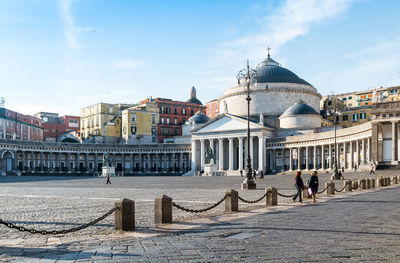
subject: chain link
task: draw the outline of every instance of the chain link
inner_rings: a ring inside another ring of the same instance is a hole
[[[339,190],[335,189],[336,192],[340,192],[345,191],[343,190],[347,187],[346,186],[345,184],[341,190]]]
[[[266,193],[258,199],[256,200],[247,200],[239,196],[238,195],[238,199],[246,203],[253,204],[258,202],[265,198],[267,195],[267,193]]]
[[[285,198],[293,198],[296,194],[289,195],[285,195],[278,192],[277,191],[277,195]]]
[[[81,225],[77,227],[69,228],[71,229],[57,230],[50,231],[44,230],[38,230],[31,228],[26,228],[22,226],[18,226],[12,223],[4,221],[0,218],[0,224],[2,224],[9,228],[15,229],[22,232],[29,232],[32,234],[53,235],[65,234],[75,232],[89,227],[101,221],[113,213],[120,208],[114,207],[106,213],[98,218],[86,224]]]
[[[321,194],[325,192],[326,191],[328,187],[325,187],[322,191],[318,192],[317,193],[317,194]]]
[[[202,209],[192,209],[186,208],[182,206],[177,204],[174,202],[172,202],[172,206],[176,207],[178,209],[182,210],[186,212],[193,213],[200,213],[208,211],[216,207],[222,203],[228,196],[230,196],[231,195],[227,194],[220,200],[216,203],[209,207]]]

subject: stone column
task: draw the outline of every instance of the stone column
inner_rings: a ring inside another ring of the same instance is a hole
[[[390,163],[395,164],[399,163],[398,162],[397,153],[397,123],[396,121],[392,121],[392,162]]]
[[[306,152],[305,156],[306,158],[305,162],[306,160],[306,165],[305,169],[308,170],[309,170],[309,147],[307,146],[305,148]]]
[[[360,157],[359,150],[359,142],[357,139],[356,144],[356,158],[355,162],[357,166],[358,169],[359,163],[359,155]]]
[[[89,171],[89,154],[87,151],[85,154],[85,168],[87,174]]]
[[[321,145],[321,169],[324,170],[325,170],[325,153],[324,149],[325,151],[324,145]]]
[[[94,154],[94,172],[96,173],[97,172],[98,164],[98,155],[96,151]]]
[[[122,172],[125,172],[125,154],[123,153],[121,153],[121,161],[122,159],[121,164],[121,168]]]
[[[130,162],[131,166],[130,171],[132,174],[134,171],[134,164],[133,153],[130,153]]]
[[[317,159],[317,146],[313,146],[313,158],[314,166],[314,170],[318,170]]]
[[[221,171],[224,170],[223,159],[223,140],[221,137],[220,139],[218,139],[219,154],[218,167],[219,165],[218,169]]]
[[[346,169],[348,167],[347,162],[347,151],[346,142],[343,142],[343,168]]]
[[[292,152],[292,148],[289,148],[289,171],[293,171],[293,163]]]
[[[150,153],[147,153],[147,169],[148,171],[151,170],[151,157]]]
[[[354,163],[353,158],[354,154],[353,149],[353,143],[354,142],[350,141],[350,145],[348,146],[350,146],[349,153],[350,151],[349,162],[349,169],[353,169],[354,167]]]
[[[56,157],[58,157],[57,166],[59,170],[60,174],[62,172],[61,167],[61,152],[58,152],[58,156]]]
[[[176,156],[174,152],[172,154],[172,165],[173,171],[176,171]]]
[[[277,171],[275,170],[277,170],[276,165],[276,148],[275,148],[272,150],[273,154],[273,170]]]
[[[196,165],[197,152],[196,141],[194,140],[192,140],[192,156],[191,165],[191,169],[194,173],[196,170],[196,169],[197,163]],[[166,158],[166,154],[164,152],[164,158]],[[164,168],[166,168],[165,165]]]
[[[205,144],[204,139],[202,139],[200,140],[201,144],[200,152],[201,162],[201,169],[204,169],[204,158],[205,148]]]
[[[70,152],[68,152],[67,155],[66,166],[65,166],[67,170],[68,174],[70,171]]]
[[[239,163],[238,168],[239,166],[239,171],[242,170],[243,170],[243,137],[239,137],[238,140],[239,138],[239,156],[238,161]]]
[[[50,172],[52,173],[54,168],[53,161],[53,152],[50,152],[49,155],[49,172]]]
[[[365,139],[362,139],[362,146],[361,144],[362,150],[361,149],[362,153],[361,162],[363,164],[367,163],[364,161],[366,160],[365,156],[366,158],[365,153]]]
[[[43,172],[44,164],[43,152],[41,150],[40,155],[40,172]]]
[[[233,138],[229,138],[229,170],[233,170]]]
[[[80,154],[78,151],[75,155],[76,159],[75,160],[75,170],[79,172],[80,172]]]
[[[264,137],[260,136],[258,138],[259,142],[258,149],[259,149],[258,154],[258,170],[264,170]]]
[[[301,147],[298,147],[297,151],[298,151],[297,159],[299,159],[297,161],[298,165],[297,169],[300,170],[301,170]]]
[[[214,156],[215,159],[215,150],[214,139],[210,139],[210,147]],[[210,162],[211,164],[215,164],[214,161],[214,159],[211,159]]]
[[[329,168],[331,171],[333,167],[332,166],[332,146],[333,145],[329,144],[328,149],[328,158],[329,164]]]
[[[367,161],[370,162],[371,160],[371,138],[368,138],[367,141],[367,151],[366,149]]]

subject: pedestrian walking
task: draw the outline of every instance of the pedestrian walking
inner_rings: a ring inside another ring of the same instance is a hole
[[[110,177],[110,176],[108,173],[106,176],[106,184],[111,184]]]
[[[240,170],[240,175],[242,178],[243,174],[243,170]]]
[[[372,173],[375,174],[375,168],[376,170],[375,163],[373,160],[370,165],[370,176]]]
[[[316,195],[318,191],[319,184],[318,173],[317,171],[313,171],[313,172],[310,177],[308,183],[310,188],[312,192],[312,195],[313,203],[316,203]]]
[[[256,178],[256,170],[254,168],[253,172],[253,176],[255,180]]]
[[[293,201],[295,202],[297,198],[298,196],[299,198],[299,202],[302,203],[302,190],[304,189],[304,185],[303,181],[301,177],[301,171],[296,171],[295,178],[295,184],[297,191],[296,195],[293,197]]]

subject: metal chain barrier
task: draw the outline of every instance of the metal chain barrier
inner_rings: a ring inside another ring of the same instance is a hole
[[[345,191],[343,190],[347,187],[346,186],[345,184],[341,190],[339,190],[335,189],[336,192],[340,192]]]
[[[293,198],[296,194],[289,195],[285,195],[278,192],[277,191],[277,195],[285,198]]]
[[[323,190],[319,192],[317,192],[317,194],[321,194],[325,192],[326,191],[328,187],[325,187],[324,190]]]
[[[267,193],[266,193],[258,199],[256,200],[247,200],[239,196],[238,195],[238,199],[246,203],[253,204],[258,202],[265,198],[267,195]]]
[[[0,218],[0,224],[2,224],[9,228],[15,229],[22,232],[29,232],[32,234],[52,235],[65,234],[75,232],[89,227],[101,221],[116,211],[118,208],[114,207],[106,213],[98,218],[86,224],[81,225],[77,227],[75,227],[68,229],[51,231],[43,230],[38,230],[30,228],[26,228],[22,226],[18,226],[12,223],[4,221]]]
[[[216,207],[222,203],[229,195],[225,195],[223,198],[216,203],[209,207],[202,209],[192,209],[186,208],[177,204],[174,202],[172,202],[172,206],[176,207],[178,209],[182,210],[186,212],[193,213],[200,213],[208,211]]]

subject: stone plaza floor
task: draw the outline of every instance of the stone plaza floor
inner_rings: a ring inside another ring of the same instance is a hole
[[[264,208],[261,202],[255,205],[240,203],[238,208],[245,212],[223,215],[223,204],[211,211],[201,215],[185,213],[174,208],[173,215],[178,224],[166,225],[160,228],[154,228],[154,198],[166,194],[183,206],[198,209],[206,207],[221,199],[227,189],[239,189],[243,178],[237,177],[120,177],[112,178],[112,185],[105,185],[105,179],[92,177],[0,177],[0,219],[30,228],[50,230],[57,230],[74,227],[89,222],[112,208],[116,199],[125,198],[135,200],[137,231],[130,233],[119,233],[114,230],[114,215],[110,216],[96,225],[75,233],[52,236],[35,235],[0,226],[0,262],[283,262],[400,262],[400,253],[398,249],[400,233],[400,196],[398,185],[350,193],[341,193],[327,198],[324,193],[319,197],[320,202],[314,205],[307,200],[302,205],[287,198],[278,198],[278,207]],[[294,194],[293,174],[266,176],[264,180],[257,180],[257,191],[239,191],[239,195],[252,201],[263,195],[265,187],[274,186],[280,193]],[[344,173],[345,179],[376,178],[379,173],[387,176],[398,175],[398,171],[377,171],[377,176],[366,173]],[[320,174],[320,190],[329,178],[329,174]],[[337,181],[337,190],[343,186],[343,181]],[[303,176],[304,181],[308,180],[309,174]]]

